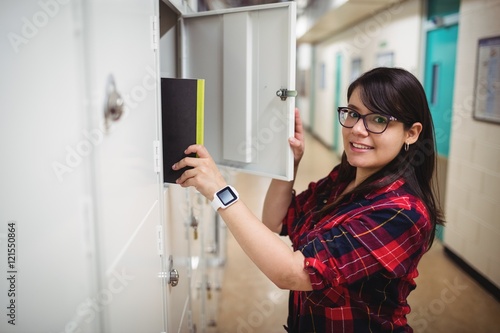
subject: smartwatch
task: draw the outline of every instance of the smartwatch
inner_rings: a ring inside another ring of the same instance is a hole
[[[238,193],[234,187],[230,186],[226,186],[214,194],[214,198],[212,202],[211,201],[211,205],[216,212],[219,208],[220,208],[224,209],[235,203],[239,198],[239,197]]]

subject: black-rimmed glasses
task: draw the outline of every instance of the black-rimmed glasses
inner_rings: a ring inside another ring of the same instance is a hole
[[[375,113],[371,113],[363,115],[356,111],[346,107],[338,107],[339,121],[342,126],[347,128],[351,128],[362,118],[366,131],[376,134],[380,134],[384,132],[387,128],[390,121],[398,121],[395,117]]]

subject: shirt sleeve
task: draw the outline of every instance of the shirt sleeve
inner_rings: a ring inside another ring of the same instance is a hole
[[[318,183],[312,182],[308,185],[308,189],[297,195],[294,189],[292,192],[292,199],[288,209],[287,213],[284,218],[282,224],[282,229],[280,233],[281,236],[285,236],[290,235],[290,233],[293,229],[293,225],[303,213],[304,209],[308,209],[307,204],[308,198],[314,194]]]
[[[308,235],[308,240],[299,250],[305,255],[304,266],[309,274],[314,289],[322,289],[328,286],[334,286],[342,284],[352,284],[376,274],[383,274],[389,278],[403,277],[415,268],[421,255],[425,252],[428,236],[430,232],[430,224],[426,210],[420,202],[413,205],[407,197],[397,199],[355,210],[353,214],[345,216],[345,221],[332,228],[323,228]]]

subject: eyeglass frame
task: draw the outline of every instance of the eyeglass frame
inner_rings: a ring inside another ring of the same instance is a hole
[[[388,115],[387,116],[383,114],[373,112],[363,115],[362,115],[357,111],[351,108],[347,107],[338,107],[337,110],[339,116],[338,118],[340,125],[346,128],[353,128],[361,118],[363,120],[363,124],[366,130],[371,133],[376,134],[381,134],[386,131],[391,121],[399,121],[395,117]],[[380,132],[375,132],[371,130],[369,130],[367,124],[365,120],[366,117],[373,114],[380,115],[388,118],[388,121],[384,129]],[[355,112],[360,115],[359,116],[359,117],[353,125],[354,126],[347,126],[341,123],[340,114],[344,109]]]

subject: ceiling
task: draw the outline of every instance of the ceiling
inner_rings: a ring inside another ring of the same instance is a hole
[[[317,43],[373,15],[381,10],[401,1],[388,0],[316,0],[311,2],[302,15],[299,15],[297,23],[297,41],[300,43]]]
[[[297,43],[317,43],[361,21],[394,4],[405,1],[406,0],[295,0],[297,7]],[[234,7],[257,5],[272,3],[290,1],[288,0],[198,0],[198,10],[200,11]]]

